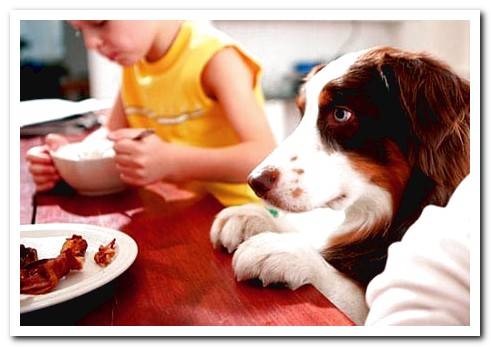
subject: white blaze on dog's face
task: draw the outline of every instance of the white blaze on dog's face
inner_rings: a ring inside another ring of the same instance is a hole
[[[346,74],[350,68],[365,51],[345,55],[330,63],[312,76],[304,85],[305,105],[303,117],[297,129],[269,156],[250,174],[249,182],[258,195],[274,205],[285,210],[299,212],[324,207],[329,207],[335,209],[343,209],[351,205],[356,201],[365,203],[357,205],[366,205],[375,202],[383,214],[390,214],[392,207],[390,194],[371,182],[369,177],[361,170],[356,169],[350,156],[334,141],[326,141],[319,128],[320,106],[321,96],[325,88],[330,82],[338,79]],[[352,115],[348,108],[343,108],[336,111],[336,115],[339,122],[349,119]],[[367,200],[362,197],[371,197]]]

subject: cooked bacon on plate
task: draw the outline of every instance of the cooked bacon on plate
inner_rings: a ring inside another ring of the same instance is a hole
[[[115,243],[116,239],[113,239],[110,243],[105,246],[103,245],[100,246],[98,251],[94,256],[94,261],[99,265],[103,267],[105,267],[109,264],[110,264],[115,254]]]
[[[35,248],[25,247],[22,243],[20,246],[20,268],[23,268],[29,264],[33,262],[38,260],[37,252]]]
[[[45,259],[33,261],[26,264],[22,268],[22,255],[21,253],[20,286],[20,291],[24,294],[41,294],[49,292],[57,285],[60,279],[66,275],[72,270],[82,270],[84,261],[87,243],[81,236],[76,235],[72,235],[72,237],[66,240],[63,245],[59,255],[55,258]],[[37,252],[31,248],[35,252],[37,257]]]

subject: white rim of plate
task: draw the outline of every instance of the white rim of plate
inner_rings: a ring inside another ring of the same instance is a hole
[[[20,225],[21,237],[43,237],[43,233],[51,232],[50,236],[65,236],[69,234],[83,233],[96,234],[104,233],[107,238],[116,238],[119,249],[125,248],[130,251],[123,257],[118,255],[108,266],[84,281],[82,285],[78,286],[74,289],[69,287],[39,295],[23,295],[23,299],[18,301],[20,303],[25,302],[31,298],[41,298],[41,300],[32,302],[29,306],[20,307],[20,314],[37,310],[70,300],[99,288],[113,280],[126,271],[133,263],[138,253],[138,247],[135,241],[128,235],[118,230],[88,224],[74,223],[48,223],[46,224],[40,224]]]

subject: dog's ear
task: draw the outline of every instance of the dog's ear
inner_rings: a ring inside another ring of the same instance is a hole
[[[445,205],[452,192],[469,171],[469,83],[458,76],[442,63],[425,55],[413,55],[405,54],[393,55],[387,54],[384,58],[383,63],[379,69],[382,80],[391,94],[397,97],[402,111],[407,117],[411,134],[408,140],[408,155],[410,163],[418,168],[435,182],[436,186],[434,204]]]

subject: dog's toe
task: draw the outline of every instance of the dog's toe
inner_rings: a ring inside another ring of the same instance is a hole
[[[267,232],[257,235],[250,238],[239,246],[233,258],[233,266],[236,277],[239,281],[256,278],[260,279],[264,286],[275,283],[283,283],[293,290],[305,284],[310,283],[314,275],[316,263],[323,260],[318,253],[300,240],[298,235],[292,234],[280,234]]]
[[[227,208],[220,212],[215,219],[212,225],[210,233],[210,237],[213,247],[216,248],[221,245],[227,249],[230,254],[244,241],[254,235],[268,230],[273,231],[275,228],[275,223],[272,217],[264,207],[258,205],[250,204],[241,206]]]

